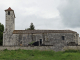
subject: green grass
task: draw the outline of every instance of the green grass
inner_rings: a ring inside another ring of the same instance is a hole
[[[79,51],[75,50],[67,50],[63,52],[59,51],[59,52],[50,51],[46,51],[32,50],[20,50],[22,49],[14,50],[10,50],[4,49],[6,50],[0,51],[0,60],[80,60],[80,51],[78,50]]]

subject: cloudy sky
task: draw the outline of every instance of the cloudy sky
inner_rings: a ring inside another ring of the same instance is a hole
[[[54,30],[70,30],[77,31],[80,35],[80,11],[79,13],[80,9],[80,0],[7,0],[3,1],[5,0],[0,0],[0,22],[5,25],[5,12],[4,10],[10,7],[14,10],[16,18],[15,19],[15,30],[25,30],[25,28],[29,28],[31,21],[34,25],[36,30],[37,29],[44,30],[46,29],[51,30],[49,29]]]

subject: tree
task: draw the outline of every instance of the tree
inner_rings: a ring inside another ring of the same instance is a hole
[[[0,45],[2,45],[3,41],[3,37],[4,25],[0,23]]]
[[[31,23],[30,28],[24,29],[27,30],[35,30],[35,25],[34,27],[33,23]]]

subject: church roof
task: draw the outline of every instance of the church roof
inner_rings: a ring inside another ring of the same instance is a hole
[[[70,30],[15,30],[14,29],[13,34],[31,34],[34,33],[32,34],[44,33],[77,33],[77,32]]]
[[[15,11],[9,7],[9,8],[4,11]]]

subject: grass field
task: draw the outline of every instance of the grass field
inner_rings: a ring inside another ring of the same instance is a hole
[[[22,49],[16,50],[10,50],[4,49],[6,50],[0,51],[0,60],[80,60],[80,51],[72,50],[70,50],[62,52],[46,51],[32,50],[20,50]]]

